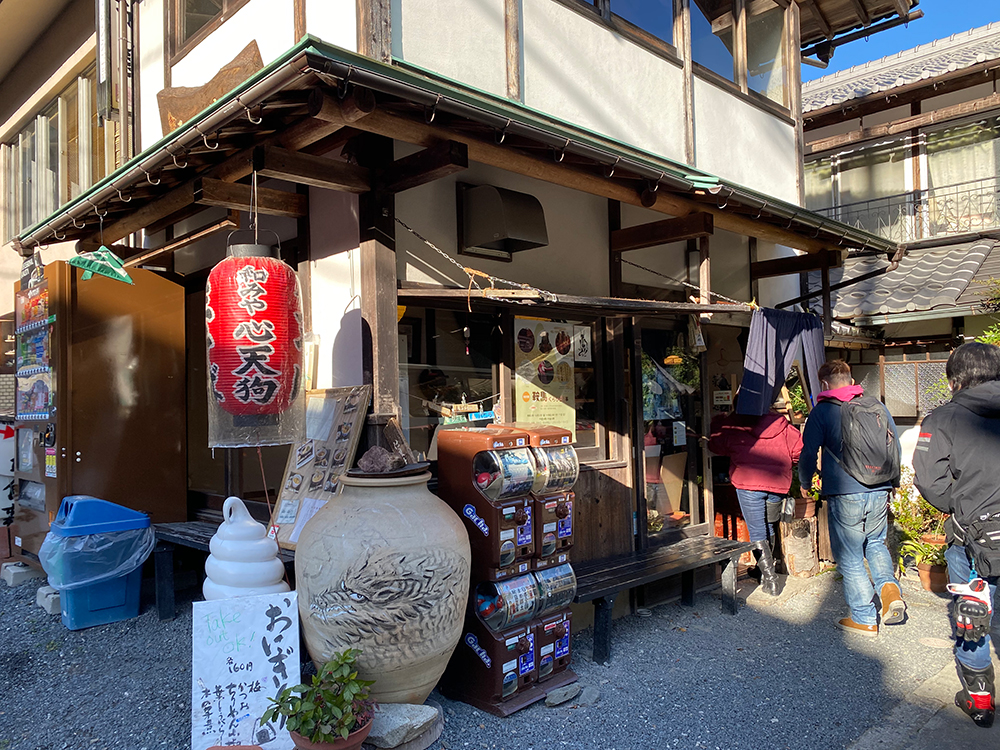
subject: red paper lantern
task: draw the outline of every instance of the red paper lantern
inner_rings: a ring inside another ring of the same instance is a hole
[[[273,255],[275,250],[266,245],[251,244],[229,246],[230,255],[212,269],[206,288],[206,316],[210,397],[225,411],[237,416],[278,415],[288,409],[300,387],[303,360],[301,303],[296,274],[292,268]]]

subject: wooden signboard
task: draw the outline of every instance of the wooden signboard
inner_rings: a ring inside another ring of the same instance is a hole
[[[300,660],[299,621],[296,592],[281,593],[193,603],[192,630],[192,750],[205,750],[217,746],[248,745],[256,744],[271,750],[293,750],[293,742],[282,724],[260,726],[259,719],[270,705],[268,700],[286,688],[300,684]]]
[[[307,432],[305,441],[295,445],[290,453],[282,487],[271,519],[270,532],[281,548],[294,550],[300,534],[306,523],[321,507],[338,494],[340,487],[339,479],[352,465],[361,433],[364,428],[371,391],[370,384],[306,392]]]

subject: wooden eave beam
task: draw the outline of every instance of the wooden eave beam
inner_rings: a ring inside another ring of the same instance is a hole
[[[662,220],[612,231],[610,235],[610,249],[613,254],[670,243],[709,236],[714,233],[714,218],[712,214],[703,211],[676,218]]]
[[[206,226],[194,230],[174,239],[163,246],[152,250],[146,250],[142,248],[134,248],[135,252],[130,256],[123,256],[125,267],[135,267],[204,239],[220,232],[239,228],[239,212],[230,209],[226,218]]]
[[[893,0],[893,5],[896,9],[897,13],[900,17],[905,17],[909,14],[910,4],[909,0]]]
[[[393,115],[379,108],[352,124],[355,129],[374,133],[415,145],[429,147],[442,141],[453,140],[467,144],[469,160],[572,189],[642,207],[641,193],[634,187],[578,167],[556,163],[550,156],[535,156],[496,142],[493,137],[485,138],[423,122],[422,115],[419,120]],[[654,199],[647,208],[676,217],[704,211],[712,214],[716,227],[739,234],[813,253],[831,246],[829,242],[795,233],[789,230],[730,213],[718,208],[701,204],[691,199],[660,189],[653,194]],[[337,106],[333,97],[328,97],[331,101],[328,111]]]
[[[229,209],[249,211],[251,206],[252,188],[248,185],[207,178],[197,180],[193,189],[194,201],[202,205],[222,207]],[[256,187],[255,208],[260,213],[266,215],[300,218],[308,216],[308,199],[306,195],[266,188]]]
[[[1000,107],[1000,92],[983,98],[938,109],[934,111],[904,118],[880,125],[834,136],[808,144],[805,149],[805,155],[831,150],[864,141],[896,134],[923,127],[965,117],[983,111]]]
[[[851,0],[851,4],[854,9],[856,15],[865,28],[871,24],[871,17],[863,1],[864,0]]]
[[[825,267],[830,268],[839,267],[843,264],[842,253],[837,252],[824,251],[820,253],[753,262],[750,266],[750,279],[758,279],[816,270],[820,270]],[[826,262],[824,258],[830,259]]]
[[[469,166],[468,147],[465,143],[450,140],[429,147],[418,152],[394,161],[384,172],[379,174],[376,180],[376,189],[387,193],[398,193],[465,170]]]
[[[291,151],[275,146],[267,146],[255,149],[253,158],[256,171],[263,176],[281,179],[299,184],[357,194],[369,191],[371,184],[369,169],[343,161]]]
[[[829,23],[814,0],[805,0],[802,4],[810,11],[820,28],[821,33],[829,40],[834,38],[834,34]]]

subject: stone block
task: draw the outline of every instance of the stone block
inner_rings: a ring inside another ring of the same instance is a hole
[[[438,709],[432,706],[409,704],[381,704],[375,713],[372,729],[365,742],[377,748],[396,748],[416,738],[429,729],[438,718]]]
[[[46,585],[40,587],[36,593],[36,604],[44,610],[50,615],[57,615],[61,614],[60,599],[60,593],[51,586]]]
[[[43,579],[47,577],[43,570],[34,568],[20,562],[9,562],[0,566],[0,576],[8,586],[14,587],[33,579]]]

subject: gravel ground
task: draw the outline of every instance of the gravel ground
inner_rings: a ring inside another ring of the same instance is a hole
[[[691,748],[844,749],[900,704],[911,691],[952,662],[944,598],[923,591],[913,576],[902,581],[910,618],[903,625],[886,627],[876,640],[841,632],[832,622],[847,613],[834,572],[806,580],[790,579],[779,600],[766,599],[750,581],[741,581],[740,594],[747,601],[736,618],[721,613],[718,591],[700,594],[694,609],[671,604],[653,608],[649,617],[630,616],[614,622],[612,663],[604,667],[591,662],[592,632],[586,629],[573,637],[574,667],[582,684],[600,690],[600,700],[593,706],[530,707],[504,720],[433,694],[445,708],[447,725],[434,750],[492,748],[503,750]],[[136,620],[72,632],[34,605],[37,581],[14,588],[0,585],[0,677],[6,677],[6,695],[0,706],[0,750],[118,749],[129,750],[179,749],[189,747],[191,602],[180,598],[178,619],[160,624],[150,601]]]

